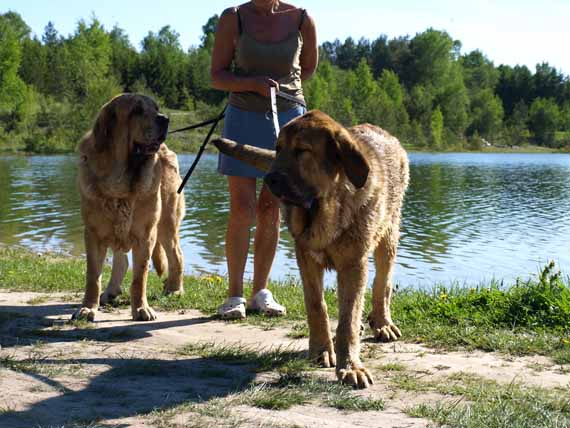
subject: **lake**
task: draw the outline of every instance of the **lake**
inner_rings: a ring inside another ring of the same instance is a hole
[[[395,280],[400,285],[416,287],[455,282],[466,285],[473,285],[492,279],[511,281],[518,276],[526,278],[549,260],[554,259],[566,274],[570,272],[570,154],[495,154],[473,153],[439,154],[411,153],[411,184],[406,195]],[[75,182],[76,168],[74,155],[61,156],[0,156],[0,244],[21,247],[36,251],[55,251],[75,255],[83,255],[84,249],[78,195]],[[224,239],[229,204],[225,178],[216,173],[217,158],[213,155],[205,155],[186,188],[186,216],[182,225],[181,239],[185,260],[186,274],[213,273],[225,275]],[[290,235],[284,229],[271,275],[273,279],[299,278]],[[189,167],[195,155],[180,155],[179,160],[184,174]],[[326,285],[335,285],[335,275],[327,272]],[[246,273],[251,278],[252,264],[249,260]]]

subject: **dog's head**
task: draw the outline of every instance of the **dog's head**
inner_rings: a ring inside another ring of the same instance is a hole
[[[275,196],[285,203],[309,209],[317,199],[324,197],[347,180],[357,189],[365,185],[369,172],[369,165],[356,143],[347,130],[327,115],[317,110],[313,110],[290,122],[281,130],[276,147],[276,158],[269,172],[265,177],[265,182]]]
[[[167,135],[169,120],[167,116],[159,113],[159,108],[155,101],[145,95],[131,94],[120,94],[103,106],[96,120],[93,130],[95,149],[99,152],[110,150],[119,153],[146,155],[151,155],[157,152]]]

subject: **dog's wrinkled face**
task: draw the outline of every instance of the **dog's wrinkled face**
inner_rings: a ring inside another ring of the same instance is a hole
[[[318,111],[311,111],[306,114],[292,121],[282,129],[276,145],[276,158],[269,172],[265,178],[265,182],[276,197],[280,198],[283,203],[310,209],[317,199],[325,197],[337,187],[339,181],[344,174],[357,189],[365,184],[369,170],[367,163],[347,131],[327,115]]]
[[[95,136],[97,149],[101,151],[110,146],[118,140],[119,144],[127,144],[130,153],[143,155],[151,155],[157,152],[167,136],[169,121],[168,117],[159,113],[159,108],[155,101],[145,95],[131,94],[123,94],[116,97],[104,106],[98,118],[93,131]],[[126,135],[117,135],[120,131]]]

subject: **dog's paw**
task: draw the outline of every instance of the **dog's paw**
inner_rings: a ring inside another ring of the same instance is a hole
[[[71,320],[74,321],[88,321],[93,322],[95,317],[95,314],[96,310],[85,307],[82,307],[76,311],[72,316]]]
[[[327,368],[336,367],[336,355],[334,349],[333,343],[332,342],[327,345],[309,350],[309,356],[310,360],[322,367]]]
[[[389,324],[380,328],[373,328],[374,336],[375,340],[385,342],[397,341],[402,334],[397,326],[393,324]]]
[[[100,297],[99,302],[100,306],[104,306],[112,303],[121,293],[120,291],[118,294],[114,294],[106,290],[106,291],[101,294]]]
[[[337,369],[337,377],[340,382],[354,387],[363,389],[368,387],[374,383],[373,378],[369,370],[368,370],[362,366],[357,367]]]
[[[163,292],[165,295],[170,296],[180,295],[184,294],[184,290],[183,287],[174,286],[170,286],[166,284],[165,284],[163,288]]]
[[[391,320],[381,319],[376,321],[371,313],[368,317],[369,325],[373,332],[375,340],[382,342],[388,342],[397,341],[402,335],[400,330]]]
[[[157,319],[157,316],[155,312],[151,307],[147,306],[144,306],[139,308],[135,309],[132,310],[132,316],[134,321],[152,321]]]

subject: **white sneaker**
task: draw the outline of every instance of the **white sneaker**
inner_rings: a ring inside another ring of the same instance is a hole
[[[270,290],[264,289],[258,292],[249,302],[248,309],[260,312],[268,316],[282,316],[286,314],[286,308],[275,301]]]
[[[223,304],[218,307],[218,313],[222,319],[230,320],[237,319],[245,319],[246,315],[246,307],[245,309],[246,300],[242,297],[228,297]]]

